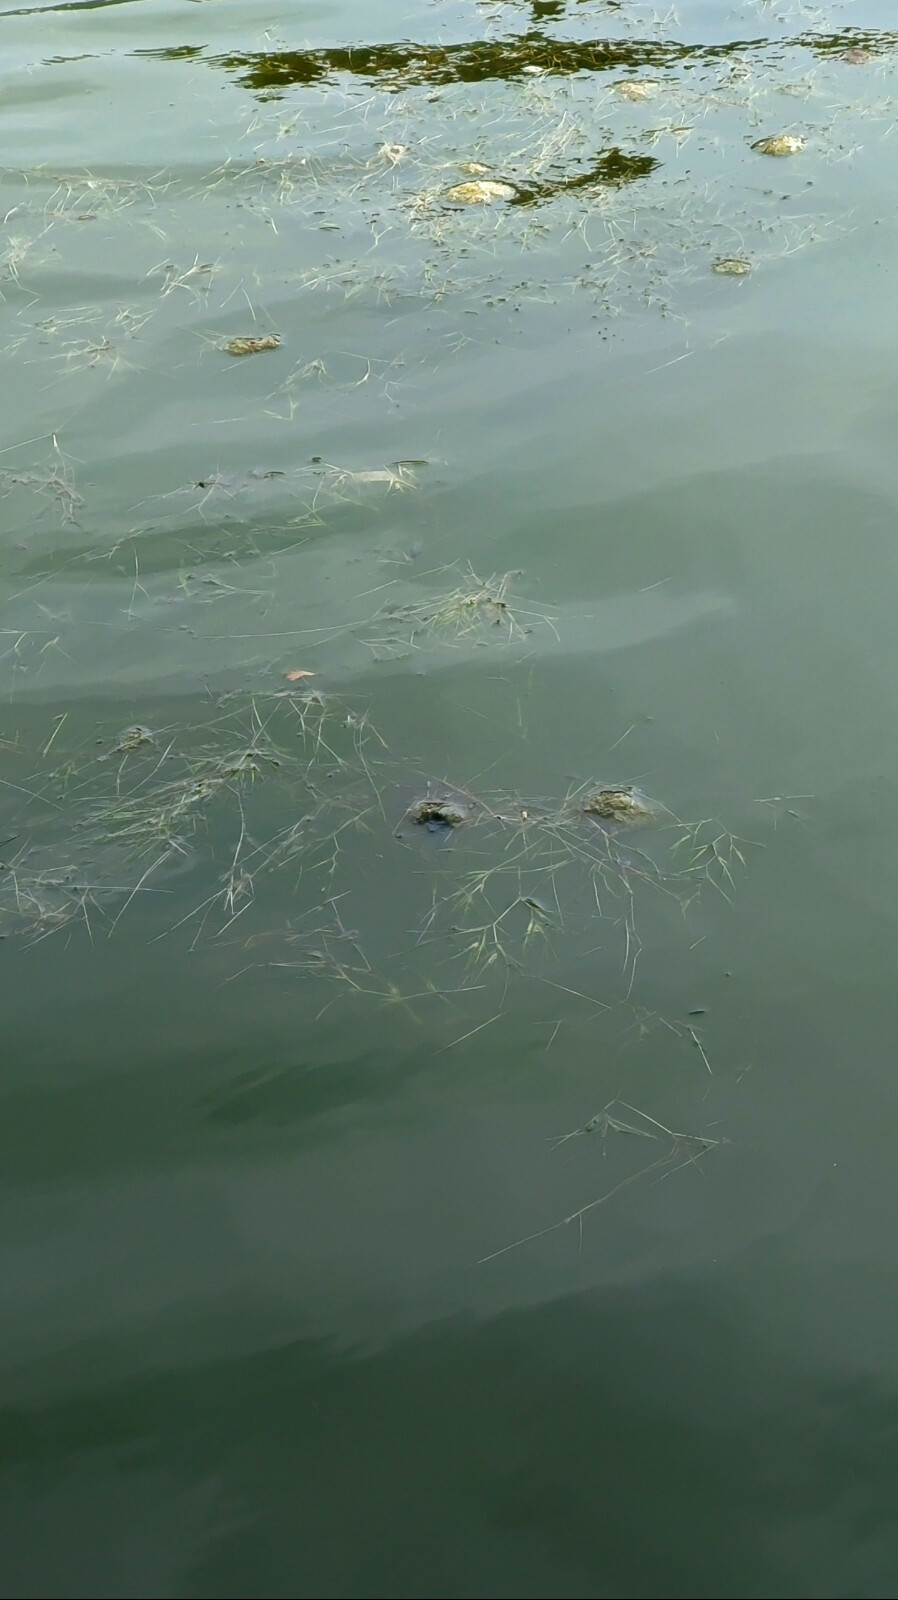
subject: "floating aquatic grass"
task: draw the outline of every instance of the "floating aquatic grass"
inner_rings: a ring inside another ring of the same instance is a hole
[[[726,1140],[705,1135],[675,1131],[644,1111],[616,1097],[585,1124],[556,1142],[563,1145],[568,1139],[598,1132],[603,1142],[611,1135],[654,1139],[668,1146],[656,1159],[638,1167],[602,1193],[563,1218],[496,1250],[481,1258],[480,1264],[485,1264],[563,1228],[576,1227],[579,1245],[582,1249],[584,1220],[628,1187],[655,1173],[663,1176],[683,1166],[695,1166],[714,1149],[720,1147]],[[615,1114],[620,1110],[627,1113],[626,1120]]]

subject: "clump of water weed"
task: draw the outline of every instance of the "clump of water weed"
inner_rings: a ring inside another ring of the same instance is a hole
[[[463,573],[463,581],[451,589],[437,592],[422,600],[388,605],[374,620],[382,624],[387,621],[402,628],[401,642],[395,634],[378,633],[367,640],[372,649],[380,650],[392,648],[399,642],[415,645],[428,635],[457,639],[480,632],[486,637],[495,630],[505,642],[526,637],[537,623],[545,623],[555,631],[551,619],[547,614],[524,608],[509,598],[512,581],[522,574],[513,572],[482,578],[469,566]]]
[[[72,460],[61,448],[55,433],[51,436],[52,450],[49,460],[42,468],[30,471],[5,470],[0,473],[0,483],[4,484],[8,493],[16,487],[22,487],[32,491],[42,498],[53,502],[58,506],[63,524],[67,525],[76,522],[76,513],[84,504],[83,497],[77,488]]]
[[[139,857],[160,848],[184,853],[188,840],[202,824],[209,804],[224,794],[236,795],[244,784],[251,783],[260,776],[264,765],[279,766],[279,759],[273,753],[250,747],[222,758],[186,759],[178,776],[156,784],[146,777],[136,779],[133,788],[119,791],[112,797],[94,802],[87,817],[87,826],[122,844]],[[163,755],[156,770],[160,770],[166,759]]]
[[[411,803],[403,819],[434,833],[440,833],[455,829],[471,819],[476,811],[476,803],[457,794],[442,790],[434,793],[429,793]]]
[[[658,807],[637,789],[628,786],[601,788],[588,793],[581,802],[582,811],[589,817],[613,823],[639,826],[658,819]]]
[[[715,819],[704,819],[694,824],[676,823],[675,828],[676,836],[671,851],[684,861],[683,871],[686,876],[699,882],[708,882],[727,899],[731,899],[736,887],[735,871],[747,868],[745,850],[764,848],[758,841],[744,839],[734,834]]]
[[[250,336],[234,337],[227,340],[222,347],[225,352],[236,357],[241,357],[272,350],[280,348],[282,343],[280,335],[275,334],[259,336]]]
[[[805,142],[803,138],[795,135],[782,134],[763,138],[752,142],[751,148],[757,152],[774,157],[785,157],[800,153],[805,147]]]
[[[7,931],[23,937],[28,943],[36,943],[54,934],[73,931],[76,926],[82,926],[92,940],[95,924],[109,919],[111,905],[133,891],[126,871],[123,875],[124,881],[106,881],[95,863],[93,872],[84,861],[75,860],[75,851],[38,849],[26,844],[13,856],[0,864],[0,924],[5,938]]]

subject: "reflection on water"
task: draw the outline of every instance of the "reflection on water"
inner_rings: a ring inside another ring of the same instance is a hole
[[[238,2],[226,8],[79,5],[5,11],[2,293],[0,950],[10,972],[3,1076],[7,1566],[10,1592],[93,1594],[861,1594],[894,1588],[892,1194],[896,584],[891,174],[896,36],[880,6],[689,5],[676,23],[637,3],[463,5],[450,20],[385,4],[377,31],[354,4],[265,19]]]

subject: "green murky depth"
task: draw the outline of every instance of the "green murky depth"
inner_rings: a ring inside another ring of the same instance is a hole
[[[27,1596],[890,1596],[898,1579],[898,1289],[895,1034],[898,777],[898,320],[895,313],[898,28],[886,1],[686,0],[669,14],[634,0],[340,4],[96,0],[0,9],[0,928],[6,1019],[1,1075],[3,1590]]]

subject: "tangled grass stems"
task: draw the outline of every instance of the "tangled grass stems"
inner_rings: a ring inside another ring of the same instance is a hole
[[[342,840],[347,829],[367,829],[384,809],[375,769],[373,750],[386,748],[367,714],[317,693],[290,694],[255,698],[236,715],[224,697],[219,714],[206,721],[199,739],[192,730],[154,729],[136,724],[119,733],[99,755],[93,748],[86,762],[70,754],[52,771],[39,770],[31,784],[5,785],[28,802],[49,805],[57,832],[64,814],[70,816],[80,855],[89,852],[95,861],[112,854],[122,881],[105,887],[102,873],[81,901],[86,916],[102,888],[103,899],[125,897],[109,929],[112,933],[136,896],[174,862],[222,862],[218,879],[199,903],[188,909],[166,932],[194,924],[194,946],[213,926],[218,939],[253,905],[258,878],[298,866],[297,885],[307,870],[334,880],[342,862]],[[30,845],[6,881],[17,886],[17,912],[52,928],[72,920],[76,903],[54,868],[52,884],[32,866]],[[260,838],[248,807],[250,791],[266,775],[277,780],[273,800],[289,786],[293,815],[286,826]],[[57,756],[69,714],[60,713],[42,747],[42,760]],[[317,781],[318,776],[344,778],[338,791]],[[300,816],[294,815],[297,789],[306,799]]]
[[[644,1111],[616,1097],[584,1124],[556,1141],[556,1147],[572,1138],[599,1132],[604,1143],[609,1134],[656,1139],[661,1137],[670,1142],[667,1150],[657,1158],[623,1178],[602,1194],[563,1218],[480,1258],[479,1264],[484,1264],[563,1228],[576,1224],[578,1231],[578,1246],[582,1248],[584,1219],[627,1188],[656,1172],[665,1177],[687,1165],[697,1167],[702,1158],[726,1141],[722,1138],[711,1138],[705,1135],[675,1131]],[[619,1107],[641,1120],[635,1124],[625,1121],[614,1114]]]
[[[438,591],[420,600],[386,605],[372,622],[388,622],[402,632],[370,636],[364,642],[375,652],[393,649],[397,643],[414,647],[426,636],[441,636],[454,640],[466,639],[476,632],[496,629],[506,643],[525,638],[537,624],[545,624],[558,637],[554,622],[549,614],[520,606],[509,599],[512,582],[521,573],[512,571],[482,579],[469,564],[462,572],[462,581],[450,590]],[[439,573],[455,573],[458,569],[448,566]]]
[[[90,803],[83,825],[98,837],[113,839],[138,858],[162,847],[177,853],[186,853],[187,840],[196,833],[204,821],[209,803],[226,794],[239,797],[241,786],[260,777],[264,764],[279,766],[279,757],[266,750],[250,747],[223,758],[184,758],[180,775],[154,786],[150,779],[170,755],[171,746],[150,774],[125,791],[119,774],[114,795]]]
[[[72,932],[76,926],[83,926],[91,943],[94,943],[94,922],[108,925],[111,935],[125,906],[146,889],[146,881],[159,863],[153,863],[137,884],[99,878],[93,881],[85,875],[84,866],[64,859],[51,866],[39,865],[46,853],[26,844],[4,864],[0,876],[0,918],[32,945],[60,932]],[[123,902],[122,908],[112,920],[111,909],[118,902]]]
[[[681,854],[685,864],[682,869],[683,876],[711,884],[730,904],[736,889],[735,867],[747,870],[745,849],[766,849],[762,843],[735,835],[715,819],[704,819],[694,824],[678,824],[676,837],[671,848],[672,854]]]
[[[84,505],[84,500],[76,485],[74,459],[63,451],[55,433],[50,436],[52,447],[49,459],[42,469],[27,471],[5,469],[0,472],[0,481],[4,486],[7,494],[17,487],[23,487],[32,491],[42,498],[55,503],[59,507],[63,525],[75,524],[77,520],[76,513]]]
[[[506,969],[521,970],[524,957],[536,942],[547,947],[550,932],[554,924],[551,912],[531,895],[521,892],[511,898],[505,907],[480,924],[467,922],[460,926],[454,924],[449,927],[450,934],[465,940],[460,953],[471,973],[482,975],[500,961]],[[487,889],[490,873],[477,875],[458,892],[457,901],[460,915],[480,901],[487,902]],[[517,949],[510,943],[513,938]]]

